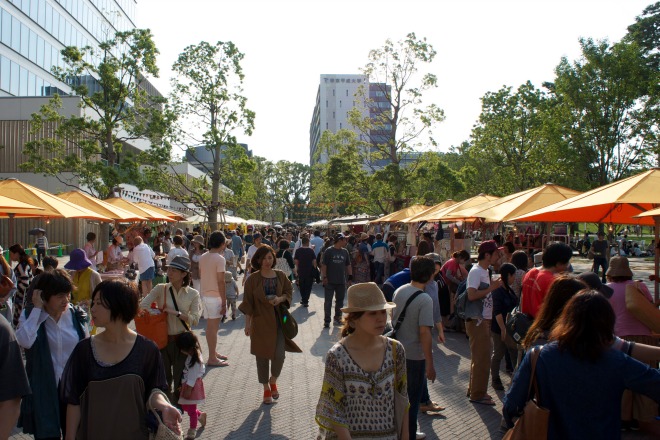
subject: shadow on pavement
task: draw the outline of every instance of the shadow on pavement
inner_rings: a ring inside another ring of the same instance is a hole
[[[233,431],[229,432],[225,438],[229,440],[232,439],[244,439],[248,438],[263,439],[288,440],[289,437],[272,432],[271,411],[272,405],[262,405],[259,409],[253,410],[247,417],[238,429]]]

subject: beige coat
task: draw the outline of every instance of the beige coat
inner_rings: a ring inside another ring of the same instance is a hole
[[[251,273],[245,284],[243,300],[239,307],[240,311],[251,317],[250,337],[251,341],[251,354],[272,360],[275,356],[277,324],[273,306],[266,300],[263,284],[263,278],[259,271]],[[284,296],[287,300],[283,303],[288,309],[292,300],[292,284],[285,274],[279,270],[275,270],[277,277],[276,296]],[[285,350],[291,352],[303,352],[292,340],[285,338]]]

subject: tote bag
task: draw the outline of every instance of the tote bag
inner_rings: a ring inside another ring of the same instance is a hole
[[[153,341],[161,350],[167,346],[168,340],[167,313],[163,313],[166,303],[165,287],[163,285],[163,295],[164,299],[162,308],[159,309],[162,313],[155,315],[151,314],[148,310],[142,308],[134,319],[137,333]]]

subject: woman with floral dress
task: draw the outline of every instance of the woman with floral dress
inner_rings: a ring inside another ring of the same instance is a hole
[[[12,323],[15,329],[18,325],[20,316],[26,301],[25,296],[27,289],[33,278],[33,274],[34,262],[27,254],[20,244],[15,244],[9,247],[9,251],[10,261],[18,263],[14,270],[17,281],[16,287],[17,289],[14,299],[13,319]]]
[[[348,439],[353,438],[387,440],[409,439],[407,408],[399,425],[395,419],[395,392],[407,397],[406,365],[405,352],[401,342],[382,336],[387,320],[387,310],[395,307],[394,303],[386,301],[382,292],[375,283],[362,283],[348,287],[348,306],[341,310],[347,314],[341,334],[343,338],[328,351],[326,358],[325,374],[315,418],[320,428],[317,439]]]

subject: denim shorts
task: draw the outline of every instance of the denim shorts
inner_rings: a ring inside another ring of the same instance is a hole
[[[155,267],[152,266],[145,271],[146,272],[140,273],[139,277],[140,281],[146,281],[153,280],[155,277]]]

